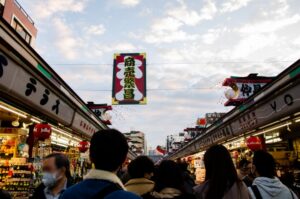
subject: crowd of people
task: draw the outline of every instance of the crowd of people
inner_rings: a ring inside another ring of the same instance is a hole
[[[120,172],[122,165],[126,159],[128,151],[128,146],[127,141],[123,134],[116,130],[112,129],[108,130],[103,130],[94,134],[91,140],[90,149],[90,159],[94,166],[84,178],[84,180],[74,185],[70,173],[70,164],[68,158],[62,154],[52,154],[44,158],[43,163],[43,175],[42,184],[36,189],[31,199],[140,199],[223,199],[297,199],[298,197],[294,191],[282,183],[276,176],[275,168],[276,164],[272,155],[262,150],[255,152],[252,161],[243,160],[239,162],[238,171],[235,167],[229,152],[223,145],[214,145],[207,150],[204,156],[204,163],[206,171],[205,180],[202,184],[196,185],[195,180],[189,172],[187,168],[187,164],[183,162],[175,162],[171,160],[165,160],[156,165],[146,156],[140,156],[129,163],[127,171]],[[2,199],[10,198],[9,194],[1,192],[0,197]]]

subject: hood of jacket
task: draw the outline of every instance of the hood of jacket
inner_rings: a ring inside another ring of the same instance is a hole
[[[159,192],[154,192],[150,194],[156,198],[174,198],[179,196],[183,193],[179,190],[174,188],[165,188],[163,189]]]
[[[155,183],[152,181],[145,178],[136,178],[128,181],[125,185],[125,186],[128,192],[129,191],[135,193],[138,195],[143,195],[147,193],[152,191],[154,189]]]
[[[253,185],[256,185],[259,189],[259,190],[264,192],[270,196],[271,198],[275,197],[279,195],[284,191],[286,190],[286,187],[277,177],[273,178],[262,177],[258,177],[254,180]]]
[[[112,182],[118,184],[123,190],[127,190],[126,189],[121,181],[117,176],[117,175],[111,172],[102,170],[91,169],[84,178],[85,179],[93,179],[104,180]]]

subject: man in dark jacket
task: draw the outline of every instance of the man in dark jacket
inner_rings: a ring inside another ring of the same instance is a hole
[[[44,158],[43,163],[43,177],[42,182],[35,190],[32,198],[30,199],[56,199],[70,186],[71,186],[70,164],[68,159],[65,155],[57,153],[53,154],[51,154]]]
[[[113,129],[103,130],[95,133],[91,139],[90,152],[90,158],[96,169],[93,169],[85,176],[83,181],[71,187],[64,192],[60,198],[61,199],[101,199],[99,198],[108,199],[138,199],[141,198],[132,193],[125,191],[124,186],[121,181],[116,174],[120,168],[123,163],[126,159],[128,151],[128,146],[127,141],[124,135],[118,131]]]

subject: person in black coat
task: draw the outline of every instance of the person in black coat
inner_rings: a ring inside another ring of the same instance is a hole
[[[44,158],[43,163],[43,177],[42,182],[35,190],[32,197],[29,198],[32,199],[47,199],[56,197],[57,198],[69,187],[73,184],[72,183],[70,171],[70,164],[68,159],[65,155],[57,153],[53,154],[51,154]]]

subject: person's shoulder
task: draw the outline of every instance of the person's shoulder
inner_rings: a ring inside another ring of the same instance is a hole
[[[105,199],[117,199],[115,198],[122,199],[141,199],[141,197],[133,193],[127,191],[121,190],[117,190],[119,191],[116,191],[112,193],[105,197]]]

